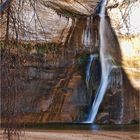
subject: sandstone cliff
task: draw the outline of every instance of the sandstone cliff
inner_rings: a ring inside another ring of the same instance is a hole
[[[30,2],[24,3],[23,11],[19,18],[24,26],[25,27],[19,26],[19,39],[21,44],[20,55],[20,61],[22,65],[22,77],[24,80],[24,96],[19,96],[16,106],[24,112],[22,117],[19,115],[21,121],[32,123],[61,122],[81,122],[85,121],[90,111],[91,105],[95,97],[96,92],[99,85],[101,74],[101,69],[99,55],[99,22],[98,11],[99,13],[98,1],[93,0],[91,1],[70,0],[46,1],[44,0],[35,4],[36,12]],[[135,1],[131,4],[127,4],[123,1],[118,0],[116,3],[109,1],[107,8],[108,34],[108,45],[111,49],[109,50],[113,57],[113,62],[121,68],[117,71],[112,71],[112,79],[99,111],[96,122],[101,123],[129,123],[139,120],[139,109],[140,71],[139,73],[140,65],[139,61],[140,57],[140,52],[139,47],[140,43],[139,39],[140,33],[138,22],[133,22],[135,17],[137,16],[139,1]],[[2,59],[2,62],[8,59],[11,60],[9,63],[10,70],[8,78],[14,74],[16,75],[15,59],[19,57],[16,53],[18,48],[11,46],[9,58]],[[3,115],[6,112],[7,100],[8,85],[3,74],[2,87],[2,109]],[[91,77],[87,86],[86,71],[90,58],[90,54],[96,54],[97,57],[91,66]],[[83,38],[84,34],[89,34],[90,29],[90,37],[88,37],[89,41],[86,42]],[[1,38],[3,39],[5,35],[5,30],[2,30]],[[14,25],[10,23],[10,30],[12,33]],[[14,80],[20,81],[17,76]],[[11,34],[11,38],[13,39],[15,35]],[[5,73],[5,68],[3,68],[2,73]],[[13,86],[10,91],[13,93]]]

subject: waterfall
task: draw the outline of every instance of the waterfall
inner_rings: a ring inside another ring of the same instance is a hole
[[[107,46],[107,42],[105,36],[106,38],[105,23],[106,25],[105,14],[105,9],[107,1],[108,0],[103,0],[103,1],[100,13],[100,24],[99,28],[100,42],[100,57],[102,72],[101,80],[100,85],[97,91],[94,101],[92,105],[91,112],[90,112],[88,120],[85,122],[90,123],[94,122],[98,111],[101,103],[105,94],[108,84],[109,80],[109,76],[112,69],[113,64],[111,62],[111,57],[108,52]]]
[[[86,22],[86,27],[83,31],[82,38],[82,44],[86,47],[88,47],[92,45],[93,44],[92,39],[92,29],[93,17],[91,16],[92,17],[87,17]]]
[[[90,57],[86,70],[86,83],[88,88],[89,86],[89,82],[90,78],[91,68],[92,62],[99,56],[96,54],[91,54]]]

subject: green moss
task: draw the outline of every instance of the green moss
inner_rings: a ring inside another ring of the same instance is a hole
[[[114,66],[121,67],[121,65],[117,64],[117,63],[113,57],[111,57],[111,62]]]
[[[59,51],[59,49],[58,44],[52,43],[39,43],[35,45],[36,50],[37,48],[37,53],[40,54],[49,53],[50,52],[54,52],[55,53]]]
[[[4,49],[4,42],[0,42],[0,50],[3,49]]]
[[[30,52],[34,47],[36,49],[37,53],[38,54],[42,54],[52,52],[58,52],[60,48],[59,46],[58,48],[58,44],[54,43],[35,43],[37,44],[30,43],[26,43],[21,45],[27,52]]]
[[[16,45],[14,42],[11,42],[10,45],[6,46],[9,48],[15,48],[19,47],[23,49],[20,49],[24,51],[22,52],[27,54],[29,53],[34,49],[35,49],[38,55],[42,55],[46,53],[51,53],[49,52],[53,53],[57,53],[60,52],[61,46],[57,46],[60,44],[54,43],[38,43],[34,44],[33,42],[20,43]],[[4,46],[5,48],[4,42],[0,42],[0,49],[4,49]]]
[[[28,44],[23,44],[23,48],[28,51],[30,51],[32,47],[32,44],[30,43],[26,43]]]
[[[69,13],[71,12],[64,11],[62,14],[61,12],[62,16],[67,17],[73,17],[77,16],[73,13]]]
[[[90,54],[85,53],[83,54],[78,57],[76,62],[79,67],[84,66],[82,65],[86,65],[89,55]]]
[[[89,57],[89,54],[88,53],[84,53],[82,54],[76,58],[76,65],[80,72],[83,79],[85,79],[85,73],[88,61]]]
[[[58,9],[60,10],[56,9],[56,11],[58,14],[59,15],[69,18],[79,17],[84,16],[79,13],[75,13],[74,11],[70,11],[65,9]]]

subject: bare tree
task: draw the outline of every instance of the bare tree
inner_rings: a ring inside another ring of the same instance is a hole
[[[10,6],[10,4],[14,1],[12,0],[7,0],[4,2],[1,1],[0,8],[0,14],[6,11]]]

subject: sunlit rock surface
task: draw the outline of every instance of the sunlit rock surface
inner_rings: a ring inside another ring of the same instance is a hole
[[[140,24],[137,20],[139,16],[140,8],[139,10],[140,2],[138,1],[132,1],[129,5],[129,1],[128,3],[122,3],[122,1],[120,0],[115,1],[117,2],[113,2],[110,0],[108,4],[108,6],[110,5],[117,4],[119,5],[115,8],[108,8],[108,15],[109,15],[111,20],[111,24],[117,36],[120,46],[121,52],[122,66],[128,77],[128,78],[135,89],[140,90],[140,46]]]
[[[133,0],[129,2],[125,1],[123,3],[123,0],[119,0],[113,1],[115,0],[109,0],[108,3],[107,7],[108,15],[110,16],[111,20],[111,22],[112,26],[117,34],[118,35],[139,35],[140,33],[140,24],[137,20],[139,17],[140,8],[139,10],[140,3],[139,1]]]
[[[95,13],[95,9],[97,6],[99,2],[99,0],[85,0],[87,1],[81,0],[43,0],[43,2],[42,3],[47,6],[51,7],[56,10],[61,12],[65,12],[67,11],[74,14],[86,15],[90,15],[94,13]]]
[[[20,35],[19,39],[29,41],[47,41],[52,42],[50,41],[57,42],[65,42],[66,37],[69,31],[69,29],[72,24],[72,18],[78,15],[90,15],[95,13],[99,0],[85,1],[76,0],[78,1],[52,0],[43,0],[39,1],[34,2],[30,1],[31,2],[28,1],[24,2],[22,7],[21,12],[19,15],[15,15],[17,19],[21,22],[21,26],[19,29],[19,35]],[[15,3],[13,3],[13,9],[16,13],[18,10],[18,1],[15,1]],[[1,29],[0,37],[3,39],[5,30]],[[15,26],[11,24],[11,33],[13,30],[13,26]],[[6,18],[2,17],[0,18],[3,20]],[[3,23],[0,23],[2,28],[5,28],[1,24]],[[10,36],[13,37],[13,35]]]
[[[20,34],[20,38],[21,40],[32,41],[43,41],[60,43],[65,41],[66,37],[68,34],[69,29],[72,23],[72,20],[69,18],[67,18],[57,14],[54,10],[41,4],[40,2],[41,1],[37,2],[35,7],[35,11],[34,12],[34,8],[29,2],[24,5],[23,13],[20,14],[20,18],[24,21],[24,25],[25,31],[21,30],[23,29],[21,27]]]

